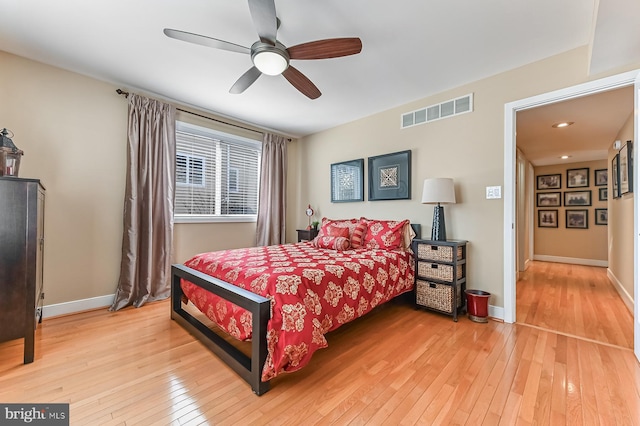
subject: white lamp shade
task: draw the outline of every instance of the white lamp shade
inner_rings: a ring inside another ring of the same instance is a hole
[[[456,203],[453,178],[429,178],[424,181],[422,197],[422,204],[446,204],[450,203],[452,204]]]

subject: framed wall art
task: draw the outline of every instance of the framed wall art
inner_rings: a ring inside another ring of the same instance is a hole
[[[579,168],[575,169],[569,169],[566,171],[567,179],[567,188],[572,188],[589,187],[589,168]]]
[[[562,203],[561,192],[542,192],[537,194],[536,207],[560,207]]]
[[[632,141],[628,141],[622,148],[619,153],[619,192],[621,196],[628,193],[633,192],[632,183],[632,175],[633,177],[632,168]]]
[[[599,201],[607,201],[608,197],[608,188],[604,187],[606,188],[599,188]]]
[[[331,202],[352,202],[364,200],[364,159],[358,159],[349,161],[331,164]]]
[[[558,228],[558,210],[538,210],[538,227],[543,228]]]
[[[594,178],[595,186],[607,186],[608,182],[608,170],[606,169],[596,169],[598,170],[594,170]]]
[[[411,151],[407,150],[368,158],[368,174],[369,196],[369,201],[386,200],[411,199]]]
[[[557,189],[561,189],[561,174],[550,174],[548,175],[543,175],[537,176],[536,183],[536,190]]]
[[[581,191],[564,191],[564,203],[565,207],[580,206],[591,206],[591,190],[585,190]]]
[[[588,210],[566,210],[566,228],[584,229],[588,229]]]
[[[619,169],[619,154],[616,154],[612,160],[612,168],[611,166],[612,174],[612,198],[615,199],[620,197],[620,189],[619,182],[620,178]]]
[[[608,212],[607,208],[596,208],[595,211],[595,224],[598,225],[608,225]]]

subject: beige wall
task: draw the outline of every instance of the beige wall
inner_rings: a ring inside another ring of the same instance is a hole
[[[127,104],[125,99],[115,93],[115,87],[100,81],[5,53],[0,51],[0,127],[6,127],[14,133],[13,142],[25,152],[21,164],[20,177],[40,178],[46,188],[44,278],[45,305],[111,294],[115,291],[119,274],[122,233],[122,219],[126,158],[126,136]]]
[[[432,207],[420,204],[422,181],[428,177],[450,177],[455,180],[458,204],[445,206],[448,237],[469,240],[468,288],[479,288],[490,292],[494,295],[490,301],[492,305],[503,306],[503,200],[485,200],[485,186],[503,185],[504,161],[504,107],[505,103],[587,81],[587,48],[580,48],[495,76],[463,86],[329,130],[306,137],[300,143],[300,164],[308,177],[301,181],[302,188],[296,223],[301,226],[305,223],[303,207],[310,202],[321,216],[342,217],[364,216],[383,218],[406,218],[422,224],[426,236],[431,231]],[[331,204],[330,200],[329,167],[330,163],[372,156],[411,148],[413,157],[412,184],[412,200]],[[398,127],[402,113],[458,97],[472,92],[474,96],[474,112],[402,130]]]
[[[536,194],[551,192],[561,192],[561,207],[536,207],[534,227],[534,255],[539,256],[547,256],[600,261],[607,261],[608,257],[607,230],[608,226],[595,224],[595,208],[607,208],[607,201],[599,201],[599,189],[604,187],[595,186],[594,169],[607,169],[607,160],[594,161],[535,167],[535,176],[551,174],[561,174],[562,189],[558,189],[539,191],[535,190]],[[581,207],[569,207],[568,210],[583,209],[588,210],[588,229],[566,229],[566,208],[564,204],[564,192],[590,189],[592,205]],[[566,170],[576,168],[589,168],[589,188],[567,188]],[[550,228],[538,227],[538,210],[558,210],[558,228]]]
[[[634,277],[634,237],[633,233],[634,223],[634,193],[630,193],[614,200],[611,196],[611,182],[609,182],[610,197],[608,202],[609,218],[609,233],[608,237],[609,257],[609,271],[629,295],[630,299],[634,299],[633,281]],[[627,140],[633,140],[634,132],[633,114],[631,114],[615,139],[621,141],[623,146]],[[611,145],[608,156],[609,169],[614,156],[617,152]],[[636,166],[634,173],[638,170]]]

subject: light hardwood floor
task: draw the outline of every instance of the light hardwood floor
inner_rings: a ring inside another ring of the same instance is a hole
[[[69,402],[72,425],[214,424],[219,425],[274,424],[308,425],[313,424],[465,424],[469,425],[526,424],[595,424],[640,425],[640,367],[630,349],[568,336],[525,325],[499,323],[476,324],[463,317],[455,324],[449,317],[417,310],[405,304],[392,302],[329,335],[329,348],[318,351],[306,369],[273,379],[271,391],[261,397],[253,395],[249,386],[169,318],[169,302],[161,302],[113,313],[102,310],[45,320],[37,333],[35,363],[22,366],[22,341],[0,343],[0,402]]]

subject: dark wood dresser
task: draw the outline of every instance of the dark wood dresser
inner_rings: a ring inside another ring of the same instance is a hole
[[[38,179],[27,179],[12,177],[0,177],[0,324],[0,342],[24,338],[24,363],[31,363],[34,359],[34,336],[36,327],[42,318],[43,288],[44,209],[45,189]]]

